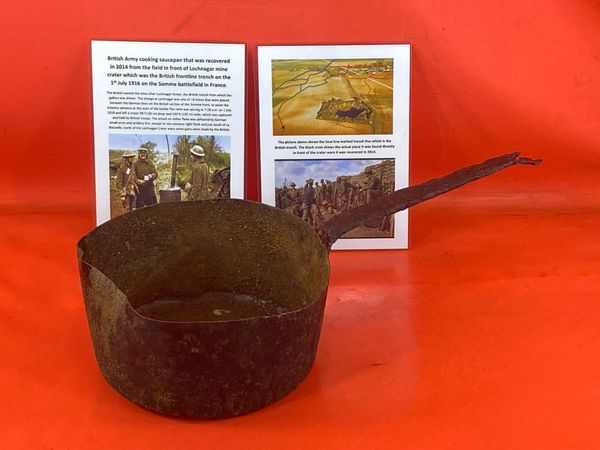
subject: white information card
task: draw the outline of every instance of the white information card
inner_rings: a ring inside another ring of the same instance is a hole
[[[258,48],[261,173],[262,202],[287,210],[315,226],[341,212],[363,204],[408,185],[409,135],[410,47],[406,45],[268,46]],[[371,221],[346,233],[336,243],[332,249],[365,249],[406,248],[408,244],[408,214],[404,211],[394,215]]]
[[[241,44],[223,44],[91,41],[93,94],[97,224],[119,215],[161,201],[184,201],[190,199],[229,197],[244,198],[244,118],[245,46]]]

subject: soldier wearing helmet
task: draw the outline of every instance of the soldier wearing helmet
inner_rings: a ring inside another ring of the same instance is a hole
[[[367,181],[364,184],[364,188],[366,191],[366,203],[370,203],[377,198],[381,196],[383,189],[381,180],[378,176],[374,174],[372,168],[367,168],[364,172],[367,177]]]
[[[154,182],[158,177],[157,171],[154,165],[149,159],[148,150],[142,147],[138,149],[138,159],[133,164],[129,180],[129,183],[134,186],[137,193],[136,200],[136,208],[139,208],[152,205],[157,203],[156,193],[154,187]]]
[[[324,179],[321,179],[321,182],[319,187],[316,191],[316,199],[317,205],[323,205],[325,201],[329,201],[329,186],[326,184]]]
[[[350,207],[349,202],[351,190],[351,186],[346,176],[338,176],[337,181],[338,185],[336,190],[337,198],[337,208],[341,211],[345,211]]]
[[[321,213],[324,221],[326,221],[332,218],[336,215],[336,211],[333,209],[333,205],[327,200],[326,199],[323,203],[323,210]]]
[[[313,226],[314,223],[313,211],[313,206],[315,203],[315,189],[313,186],[314,180],[311,178],[307,179],[303,190],[302,197],[302,219],[306,221]]]
[[[290,188],[287,190],[286,195],[289,201],[292,206],[292,214],[302,218],[302,202],[301,198],[300,193],[296,188],[296,184],[293,182],[290,183]]]
[[[136,198],[134,186],[128,182],[132,171],[133,163],[135,156],[135,152],[127,150],[123,154],[121,164],[117,170],[116,183],[117,189],[119,193],[123,208],[123,212],[128,212],[135,209],[135,202]]]
[[[205,155],[204,149],[199,145],[194,145],[190,150],[193,163],[192,168],[192,173],[188,183],[186,184],[185,189],[188,193],[188,200],[204,200],[208,199],[208,193],[210,178],[209,169],[204,159]]]

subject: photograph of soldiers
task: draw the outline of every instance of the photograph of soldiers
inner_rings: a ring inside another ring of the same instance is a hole
[[[313,208],[315,205],[315,189],[313,186],[314,179],[307,179],[303,190],[302,197],[302,219],[306,221],[312,225],[314,224],[313,213]]]
[[[109,140],[110,214],[112,218],[136,209],[151,205],[159,201],[179,201],[202,200],[216,198],[230,198],[231,160],[231,138],[227,136],[109,134]]]
[[[366,203],[370,203],[381,196],[393,192],[395,183],[395,161],[391,159],[370,159],[354,160],[275,160],[276,187],[275,192],[275,206],[301,218],[315,228],[322,223],[338,214]],[[345,234],[342,238],[370,238],[393,237],[393,216],[387,216],[360,226]],[[301,189],[297,189],[296,182],[305,180]],[[320,182],[314,182],[316,176],[320,176]]]
[[[129,181],[130,175],[132,171],[133,164],[136,154],[132,151],[123,152],[121,164],[117,170],[116,181],[116,185],[122,204],[122,213],[126,213],[135,209],[136,193],[133,185]]]
[[[148,153],[148,149],[141,147],[138,150],[138,159],[133,163],[132,170],[129,177],[129,183],[134,187],[136,194],[136,209],[139,208],[152,205],[157,203],[157,199],[154,185],[154,181],[159,177],[155,165],[149,160]]]
[[[185,187],[185,191],[188,192],[188,200],[205,200],[209,198],[208,194],[209,188],[209,169],[204,159],[205,155],[204,149],[199,145],[195,145],[190,149],[191,157],[193,162],[192,167],[192,172],[189,180]]]

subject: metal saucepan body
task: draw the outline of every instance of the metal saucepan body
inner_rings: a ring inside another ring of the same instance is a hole
[[[137,404],[156,412],[194,418],[222,418],[248,413],[278,400],[296,388],[309,372],[314,360],[320,332],[329,274],[328,251],[307,223],[283,211],[262,204],[240,200],[220,199],[198,202],[166,203],[134,211],[103,224],[84,237],[78,244],[80,271],[86,310],[97,361],[105,378],[117,391]],[[221,299],[224,306],[212,305],[208,311],[188,311],[191,319],[168,316],[173,311],[155,311],[151,317],[141,314],[145,306],[180,299],[193,299],[210,292]],[[232,308],[245,308],[244,302],[255,303],[254,311],[248,309],[240,316]]]

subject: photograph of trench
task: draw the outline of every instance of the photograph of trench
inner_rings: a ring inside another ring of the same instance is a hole
[[[392,134],[393,96],[393,59],[381,58],[379,59],[338,59],[272,60],[272,91],[273,135],[363,135]]]
[[[385,159],[326,159],[304,160],[275,160],[275,206],[301,218],[317,229],[322,223],[341,213],[370,202],[381,196],[395,192],[395,160],[390,158]],[[392,215],[374,219],[343,234],[340,239],[365,238],[394,238],[394,217]]]

